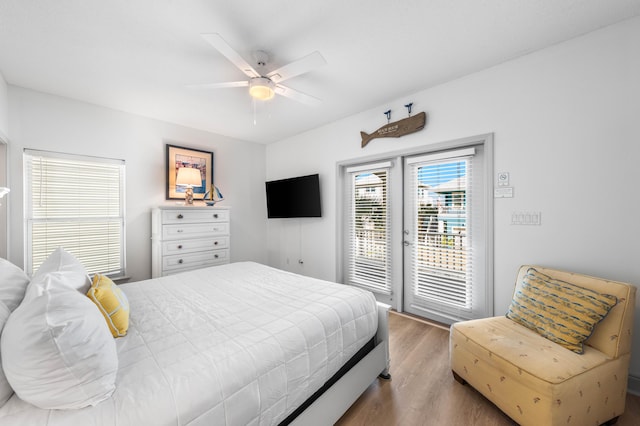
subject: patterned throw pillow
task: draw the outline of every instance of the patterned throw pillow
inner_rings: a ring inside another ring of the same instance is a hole
[[[109,329],[114,337],[120,337],[125,336],[128,329],[129,321],[129,304],[125,294],[112,280],[105,276],[97,273],[93,278],[92,284],[87,295],[98,307],[107,322]]]
[[[530,267],[524,277],[520,287],[514,296],[506,317],[522,325],[535,331],[542,336],[574,352],[582,354],[584,350],[583,343],[592,333],[596,324],[602,320],[617,302],[617,298],[612,295],[604,294],[559,280],[554,279]]]

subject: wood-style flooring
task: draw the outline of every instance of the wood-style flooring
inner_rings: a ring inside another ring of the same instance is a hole
[[[474,425],[511,426],[516,424],[479,393],[469,386],[464,386],[453,380],[449,364],[449,352],[448,348],[449,332],[447,328],[435,326],[401,314],[391,313],[389,320],[390,333],[391,381],[376,380],[336,424],[342,426],[367,425],[401,426],[422,425],[457,425],[470,426]],[[616,426],[640,426],[640,397],[627,395],[625,414],[620,417]]]

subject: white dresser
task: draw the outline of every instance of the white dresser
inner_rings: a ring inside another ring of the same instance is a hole
[[[161,206],[152,210],[152,277],[158,277],[219,264],[230,263],[230,211],[228,207],[203,207]]]

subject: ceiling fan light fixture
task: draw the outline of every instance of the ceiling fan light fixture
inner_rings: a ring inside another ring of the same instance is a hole
[[[269,78],[263,77],[258,77],[256,78],[252,78],[249,83],[249,92],[252,97],[259,100],[268,100],[273,98],[275,94],[275,84]]]

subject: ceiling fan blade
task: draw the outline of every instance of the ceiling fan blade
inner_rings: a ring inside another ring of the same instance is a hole
[[[322,55],[317,51],[316,51],[300,59],[283,66],[267,74],[267,76],[273,81],[277,83],[299,75],[303,74],[326,64],[326,61]]]
[[[201,34],[202,37],[238,68],[250,78],[260,77],[260,74],[248,63],[217,33],[208,33],[206,34]]]
[[[314,106],[319,105],[322,101],[319,99],[307,94],[303,93],[282,85],[277,85],[275,90],[277,94],[281,95],[305,104],[307,105]]]
[[[193,84],[185,86],[190,89],[211,89],[226,88],[243,87],[247,87],[250,83],[247,81],[237,81],[233,82],[213,83],[197,84]]]

